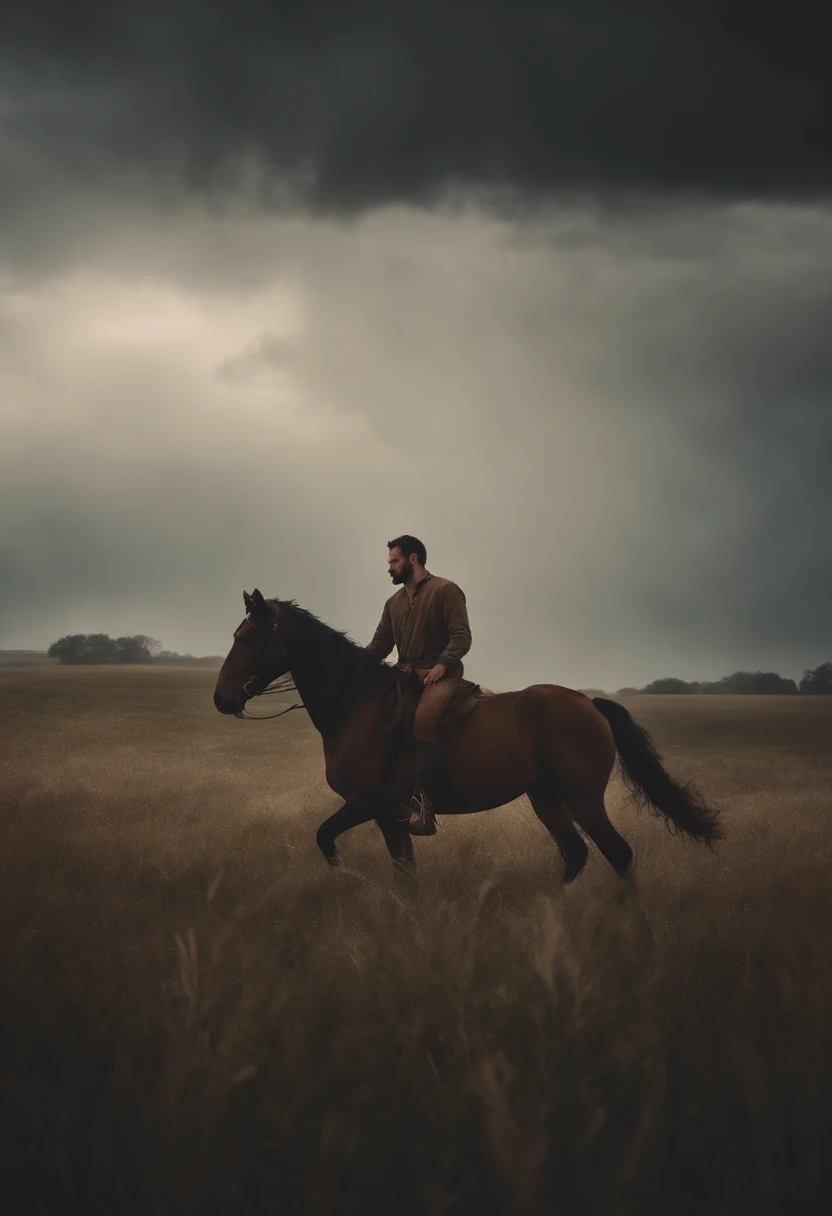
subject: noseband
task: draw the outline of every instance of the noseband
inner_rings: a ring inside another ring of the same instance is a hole
[[[297,690],[296,686],[291,681],[291,673],[287,673],[289,677],[289,684],[281,683],[286,677],[282,676],[271,682],[264,688],[260,689],[260,678],[253,673],[243,685],[243,690],[248,700],[263,695],[273,695]],[[235,714],[236,718],[251,720],[266,720],[279,717],[296,709],[303,709],[307,708],[301,703],[295,704],[275,714],[262,716],[247,715],[244,709]],[[271,635],[265,657],[267,658],[280,627],[276,618],[273,623]],[[239,634],[239,629],[234,634],[235,640]]]

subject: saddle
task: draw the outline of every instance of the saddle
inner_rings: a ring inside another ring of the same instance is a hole
[[[391,733],[406,722],[411,727],[423,688],[414,671],[401,668],[385,709],[386,722],[383,733]],[[494,693],[462,677],[438,724],[438,732],[442,740],[476,709],[481,700]]]

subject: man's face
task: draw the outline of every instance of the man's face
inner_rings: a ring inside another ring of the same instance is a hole
[[[412,565],[409,558],[405,557],[400,548],[396,547],[388,551],[388,568],[389,574],[394,585],[400,585],[404,583],[412,570]]]

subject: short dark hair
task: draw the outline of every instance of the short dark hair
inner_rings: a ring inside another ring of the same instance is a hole
[[[411,554],[415,554],[421,566],[426,564],[427,553],[424,544],[417,538],[411,535],[405,534],[394,539],[388,542],[388,549],[400,548],[403,555],[408,558]]]

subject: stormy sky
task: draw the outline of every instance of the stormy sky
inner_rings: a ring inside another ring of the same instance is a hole
[[[0,18],[0,648],[43,648],[64,632],[149,633],[180,652],[225,653],[242,612],[242,588],[294,599],[366,643],[389,593],[385,541],[406,530],[426,541],[429,567],[464,587],[475,637],[467,673],[498,688],[545,681],[613,689],[665,675],[711,679],[742,667],[793,676],[832,657],[832,409],[832,87],[817,5],[580,2],[550,4],[320,3],[286,6],[242,0],[119,3],[30,0]]]

